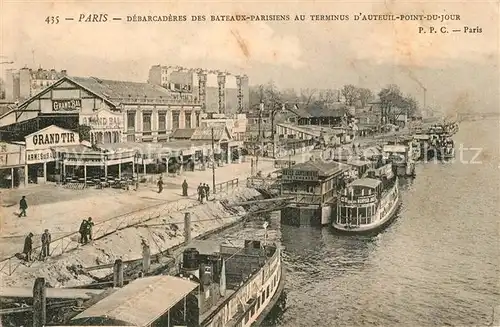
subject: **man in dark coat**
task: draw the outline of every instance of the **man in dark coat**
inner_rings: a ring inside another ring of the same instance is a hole
[[[22,216],[26,217],[26,211],[28,207],[27,202],[25,196],[22,196],[22,198],[19,205],[20,206],[20,210],[19,217],[23,217]]]
[[[50,247],[51,238],[51,234],[50,234],[48,229],[45,229],[45,230],[41,237],[42,249],[41,255],[42,259],[42,261],[45,257],[50,256],[49,245]]]
[[[85,244],[88,243],[88,239],[86,231],[87,229],[87,221],[84,219],[81,224],[79,229],[80,237],[80,242],[81,244]]]
[[[94,224],[91,217],[89,217],[87,221],[86,228],[86,233],[88,240],[92,240],[93,238],[92,231],[93,233],[93,228]]]
[[[188,185],[186,180],[185,179],[182,185],[182,195],[184,196],[188,196]]]
[[[203,186],[203,185],[204,184],[200,183],[197,189],[198,198],[198,202],[199,200],[201,203],[202,199],[201,197]]]
[[[157,184],[158,188],[158,193],[161,193],[163,189],[163,183],[162,176],[160,176],[160,177]]]
[[[31,231],[25,239],[24,245],[23,252],[25,255],[25,259],[27,262],[31,262],[32,260],[33,241],[32,239],[33,235]]]
[[[210,193],[210,189],[209,185],[205,183],[204,186],[205,190],[205,194],[207,201],[208,201]]]

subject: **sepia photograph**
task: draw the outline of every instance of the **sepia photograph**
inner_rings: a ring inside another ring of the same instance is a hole
[[[376,327],[500,326],[500,2],[496,1],[416,0],[234,1],[40,0],[0,0],[0,327],[88,326],[183,327]]]

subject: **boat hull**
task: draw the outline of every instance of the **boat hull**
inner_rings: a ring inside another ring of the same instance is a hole
[[[337,232],[347,234],[368,234],[377,233],[381,231],[390,225],[395,217],[398,210],[401,204],[400,195],[398,190],[397,193],[397,197],[390,209],[387,213],[382,219],[375,223],[367,225],[361,226],[351,226],[334,223],[332,225],[333,229]]]

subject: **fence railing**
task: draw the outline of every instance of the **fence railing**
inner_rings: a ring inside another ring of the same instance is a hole
[[[92,238],[95,240],[106,236],[118,231],[135,225],[140,224],[152,219],[163,217],[167,217],[174,213],[199,205],[197,202],[191,203],[187,203],[181,200],[177,200],[166,203],[156,204],[104,220],[95,224],[92,231]],[[79,232],[74,232],[53,240],[49,246],[49,252],[51,256],[58,256],[82,246],[80,242],[80,236]],[[42,249],[41,245],[33,248],[32,255],[32,262],[26,262],[16,255],[11,256],[0,260],[0,273],[11,276],[21,265],[30,266],[41,257]],[[238,186],[238,178],[216,184],[217,193],[228,191]]]
[[[214,193],[226,192],[239,186],[239,179],[237,178],[226,181],[216,184],[215,185]]]
[[[252,177],[251,177],[247,178],[247,187],[252,188],[263,189],[278,188],[279,186],[279,179],[275,178]]]

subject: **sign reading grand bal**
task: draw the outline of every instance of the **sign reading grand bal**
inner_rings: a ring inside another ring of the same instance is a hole
[[[82,106],[82,104],[81,99],[65,99],[63,100],[52,100],[53,110],[54,111],[71,111],[80,110]]]
[[[89,126],[93,129],[123,129],[124,126],[123,121],[123,117],[121,113],[115,113],[109,110],[105,109],[101,109],[96,112],[92,114],[80,114],[80,124],[83,125]]]

